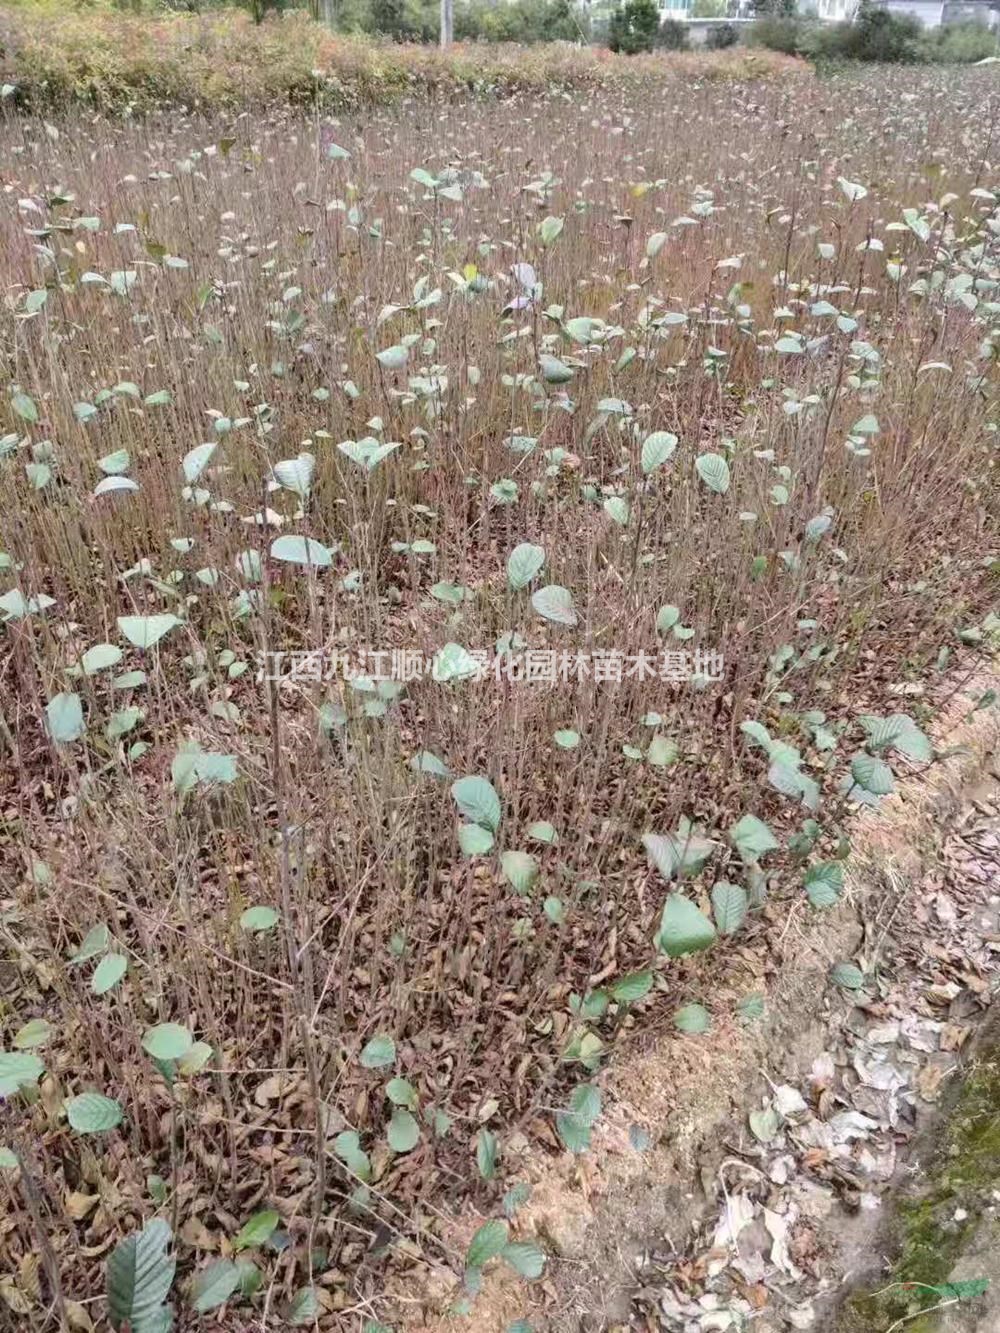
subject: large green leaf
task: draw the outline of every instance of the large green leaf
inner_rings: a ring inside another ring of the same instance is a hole
[[[697,1035],[708,1031],[711,1025],[711,1017],[707,1009],[699,1003],[690,1003],[678,1009],[674,1015],[674,1023],[678,1030],[688,1035]]]
[[[465,776],[452,784],[451,792],[459,811],[466,819],[487,829],[494,833],[498,830],[501,819],[501,805],[497,792],[488,779],[478,776]]]
[[[391,1118],[388,1130],[388,1139],[389,1145],[396,1154],[405,1154],[414,1148],[419,1140],[420,1134],[419,1125],[411,1113],[404,1108],[397,1107]]]
[[[507,1223],[499,1219],[493,1219],[483,1224],[475,1233],[470,1243],[466,1257],[466,1267],[473,1270],[479,1270],[493,1259],[499,1256],[508,1244],[509,1231]]]
[[[560,1138],[567,1149],[574,1154],[584,1152],[590,1147],[591,1130],[601,1111],[601,1095],[599,1090],[591,1084],[583,1084],[576,1087],[570,1097],[568,1109],[556,1115],[556,1127]]]
[[[120,1104],[115,1100],[93,1092],[85,1092],[70,1099],[66,1104],[67,1119],[72,1128],[81,1134],[88,1134],[105,1132],[116,1127],[122,1120],[122,1109]]]
[[[458,834],[459,846],[464,855],[469,856],[486,855],[491,851],[494,845],[494,835],[490,830],[478,824],[468,823],[462,823],[459,827]]]
[[[769,851],[778,849],[780,845],[768,825],[752,814],[746,814],[730,829],[729,837],[742,858],[747,861],[755,860]]]
[[[363,1067],[370,1069],[375,1069],[388,1067],[394,1064],[396,1059],[396,1048],[395,1043],[391,1036],[379,1034],[370,1039],[362,1051],[360,1057],[360,1062]]]
[[[578,623],[578,615],[573,605],[572,596],[568,589],[560,585],[547,585],[532,594],[531,603],[536,612],[545,619],[564,626],[573,627]]]
[[[720,845],[713,840],[694,835],[687,829],[680,829],[677,834],[660,835],[652,834],[643,835],[642,842],[649,856],[662,876],[668,880],[676,876],[696,873]]]
[[[657,945],[660,951],[674,958],[706,949],[715,941],[716,932],[712,923],[691,900],[678,893],[674,893],[668,896],[663,908],[660,927],[657,936]]]
[[[168,613],[145,616],[128,616],[118,617],[117,624],[122,634],[137,648],[148,649],[154,646],[170,631],[182,623],[177,616]]]
[[[34,1085],[44,1072],[44,1065],[39,1057],[29,1052],[12,1052],[0,1051],[0,1100],[12,1096],[22,1088]]]
[[[273,559],[306,567],[319,568],[329,567],[332,563],[332,552],[317,540],[300,535],[286,534],[275,539],[270,546],[270,554]]]
[[[228,1259],[220,1259],[211,1263],[204,1269],[197,1273],[192,1281],[190,1295],[192,1308],[199,1313],[207,1313],[225,1303],[241,1287],[241,1271],[234,1262]]]
[[[739,885],[719,880],[712,888],[711,897],[714,915],[719,933],[726,935],[735,934],[747,916],[748,902],[746,891]]]
[[[507,575],[510,586],[515,589],[521,589],[527,586],[540,571],[545,562],[545,550],[540,546],[522,542],[511,552],[507,562]]]
[[[823,861],[815,864],[808,869],[805,876],[805,886],[807,895],[811,904],[819,908],[831,907],[838,901],[843,887],[844,879],[843,863],[839,861]]]
[[[131,1333],[153,1333],[170,1326],[164,1322],[164,1301],[169,1292],[175,1272],[175,1260],[167,1252],[172,1236],[166,1221],[157,1218],[150,1221],[139,1233],[134,1233],[118,1244],[108,1260],[106,1268],[106,1284],[109,1316],[112,1327],[118,1330],[127,1325]]]
[[[81,698],[75,693],[64,692],[56,695],[46,705],[46,726],[51,739],[59,744],[69,743],[78,739],[84,733],[84,720]]]
[[[182,1059],[193,1046],[193,1038],[191,1032],[185,1027],[179,1024],[169,1022],[154,1026],[145,1033],[142,1040],[142,1046],[150,1056],[157,1060],[164,1061]]]
[[[504,852],[501,858],[501,866],[504,876],[519,895],[524,896],[530,893],[538,874],[538,862],[531,854],[518,850],[509,850]]]
[[[726,460],[719,454],[708,452],[698,456],[695,463],[698,474],[707,487],[714,492],[721,493],[728,491],[730,484],[730,471]]]
[[[544,1253],[535,1241],[520,1241],[507,1244],[501,1252],[501,1258],[521,1276],[530,1281],[541,1277],[545,1267],[546,1258]]]
[[[279,1224],[280,1216],[276,1210],[266,1209],[253,1214],[243,1225],[233,1241],[234,1250],[238,1252],[243,1249],[262,1245],[269,1239]]]
[[[673,454],[677,445],[677,437],[669,432],[657,431],[647,436],[642,445],[641,458],[641,466],[643,474],[648,475],[667,462]]]
[[[892,771],[884,761],[862,751],[851,760],[851,776],[856,784],[871,795],[882,796],[891,793],[895,787]]]

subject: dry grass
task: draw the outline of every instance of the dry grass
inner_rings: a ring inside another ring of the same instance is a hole
[[[429,46],[384,44],[337,35],[297,12],[257,26],[244,14],[129,18],[117,13],[67,13],[52,15],[14,10],[0,15],[0,76],[16,89],[15,99],[37,110],[48,110],[72,104],[139,113],[174,105],[204,111],[287,105],[338,110],[376,107],[429,98],[505,97],[518,93],[654,88],[666,81],[712,80],[735,81],[809,76],[805,63],[767,50],[661,54],[628,59],[605,50],[558,43],[525,48],[508,45],[459,45],[445,53]]]
[[[477,1181],[474,1141],[486,1122],[504,1146],[516,1130],[557,1151],[552,1114],[616,1039],[650,1029],[684,999],[713,1004],[696,964],[655,958],[651,941],[666,887],[644,861],[639,836],[692,819],[719,836],[751,810],[786,838],[806,813],[767,784],[767,761],[738,732],[748,717],[798,746],[825,793],[817,856],[835,851],[841,804],[834,795],[865,710],[921,712],[921,690],[996,596],[995,379],[988,286],[975,302],[966,281],[995,282],[989,74],[880,73],[831,83],[710,84],[513,96],[506,105],[428,105],[341,122],[282,114],[221,119],[5,121],[3,356],[10,380],[0,546],[10,558],[0,587],[55,599],[47,612],[3,627],[3,1045],[33,1016],[52,1023],[39,1099],[10,1103],[3,1128],[24,1169],[0,1175],[7,1197],[4,1250],[25,1327],[55,1327],[60,1300],[98,1301],[101,1255],[156,1209],[145,1178],[162,1176],[185,1281],[265,1201],[279,1209],[292,1245],[261,1256],[268,1327],[314,1270],[325,1327],[355,1328],[415,1252],[462,1267],[440,1239],[437,1208],[468,1193],[489,1214],[510,1180]],[[675,604],[696,645],[724,652],[724,680],[701,689],[656,680],[559,684],[415,681],[381,710],[369,691],[302,680],[272,692],[255,667],[265,648],[485,648],[515,629],[535,648],[657,653],[656,612]],[[462,857],[449,785],[410,766],[427,749],[458,775],[489,775],[504,805],[496,849],[532,849],[540,868],[532,893],[518,897],[491,856]],[[544,582],[571,590],[577,627],[548,625],[504,576],[506,556],[523,540],[545,548]],[[169,1086],[139,1045],[151,1023],[183,1022],[214,1051],[204,1069]],[[785,904],[801,897],[802,864],[784,850],[769,858],[770,908],[749,918],[739,944],[772,958]],[[100,921],[129,960],[129,976],[102,998],[68,956]],[[235,759],[236,781],[180,796],[170,766],[185,739]],[[66,1126],[62,1099],[87,1087],[121,1101],[124,1126],[93,1140]],[[423,1130],[413,1152],[391,1152],[384,1084],[394,1071],[415,1088]],[[648,999],[581,1022],[573,1000],[644,967],[656,978]],[[372,1213],[362,1210],[331,1138],[350,1125],[372,1158]],[[332,567],[312,574],[268,557],[278,532],[307,534],[333,551]],[[130,648],[116,618],[168,611],[183,619],[154,653]],[[87,732],[60,746],[45,731],[46,700],[78,692]],[[267,487],[270,467],[305,450],[316,458],[309,498]],[[643,436],[658,429],[679,437],[674,458],[645,482],[638,465]],[[368,475],[336,446],[369,433],[400,446]],[[93,495],[102,460],[122,449],[139,490]],[[107,640],[123,648],[122,664],[86,678],[67,674],[84,649]],[[508,316],[514,262],[533,264],[544,290],[536,304]],[[561,334],[554,305],[612,330],[590,349]],[[712,880],[748,878],[725,845],[689,892],[705,905]],[[395,1069],[363,1069],[358,1053],[377,1032],[395,1037]],[[729,456],[729,491],[709,491],[693,463],[705,451]],[[180,459],[210,438],[219,447],[186,496]],[[458,171],[462,198],[435,197],[409,173]],[[279,925],[255,936],[239,925],[250,904],[274,906]],[[563,387],[542,381],[538,357],[556,353],[574,372]],[[413,335],[407,369],[385,368],[373,354]],[[666,768],[643,758],[654,732],[677,745]],[[927,219],[929,237],[891,228],[911,206]],[[142,712],[123,741],[105,727],[126,706]],[[528,827],[545,819],[559,832],[556,845],[531,844]],[[811,342],[800,355],[773,349],[793,328]],[[143,686],[113,689],[114,675],[142,667]],[[452,1120],[437,1139],[423,1117],[432,1106]],[[829,509],[830,529],[809,542],[805,524]],[[543,246],[538,224],[563,217],[563,233]],[[813,745],[816,708],[837,746]],[[561,727],[580,733],[576,750],[552,742]],[[852,205],[837,177],[869,187]],[[17,1266],[42,1260],[40,1290]],[[512,434],[539,440],[532,452],[511,451]],[[839,331],[821,299],[857,323]],[[490,488],[517,483],[509,505]]]

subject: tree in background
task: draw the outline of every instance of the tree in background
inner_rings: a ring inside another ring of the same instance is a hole
[[[652,51],[656,43],[659,30],[659,13],[655,0],[626,0],[625,4],[616,8],[611,15],[608,28],[608,45],[612,51],[627,54]]]
[[[722,18],[726,17],[728,10],[727,0],[693,0],[691,13],[693,18]]]
[[[797,14],[797,0],[756,0],[753,11],[758,15],[782,17],[791,17]]]

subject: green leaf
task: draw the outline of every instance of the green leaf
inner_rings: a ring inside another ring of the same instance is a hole
[[[555,828],[549,821],[535,821],[527,828],[527,837],[537,842],[553,846],[559,839]]]
[[[263,1283],[263,1274],[254,1262],[247,1256],[241,1256],[234,1261],[238,1277],[238,1289],[243,1299],[251,1300]]]
[[[442,778],[450,776],[449,770],[443,761],[430,751],[422,749],[410,758],[409,765],[414,771]]]
[[[480,1270],[489,1262],[500,1255],[508,1244],[509,1232],[507,1223],[503,1220],[495,1219],[485,1222],[475,1233],[470,1243],[466,1257],[466,1267],[473,1270]]]
[[[619,1003],[623,1004],[634,1003],[643,998],[648,994],[652,986],[653,976],[649,969],[624,976],[610,986],[611,996]]]
[[[713,453],[703,453],[696,458],[695,465],[698,474],[707,487],[715,493],[725,493],[730,487],[730,471],[726,460],[720,455]]]
[[[693,874],[700,870],[719,845],[715,841],[695,835],[683,821],[677,833],[670,835],[643,834],[642,842],[649,856],[663,877],[668,880],[676,875]]]
[[[978,1278],[945,1283],[940,1285],[929,1285],[921,1288],[926,1291],[931,1292],[942,1301],[966,1301],[976,1299],[986,1293],[990,1285],[990,1280],[986,1278]]]
[[[16,415],[30,424],[36,424],[38,420],[38,412],[37,407],[33,399],[25,393],[18,391],[11,396],[11,406]]]
[[[117,622],[120,631],[133,646],[142,649],[148,649],[154,646],[170,631],[182,623],[177,616],[168,613],[145,616],[130,616],[118,617]]]
[[[486,855],[493,849],[495,839],[491,831],[477,824],[463,823],[458,828],[458,838],[460,849],[464,855],[469,856]]]
[[[409,1081],[401,1077],[395,1077],[386,1085],[386,1094],[389,1100],[396,1106],[402,1106],[414,1111],[418,1108],[418,1096],[416,1091]]]
[[[265,1209],[253,1214],[244,1224],[233,1240],[233,1247],[236,1252],[262,1245],[269,1239],[276,1229],[280,1221],[280,1214],[275,1209]]]
[[[113,1251],[106,1265],[106,1285],[110,1322],[117,1331],[127,1324],[132,1333],[151,1333],[169,1328],[162,1305],[172,1285],[176,1261],[166,1253],[171,1240],[171,1230],[163,1219],[155,1218],[140,1231],[125,1238]]]
[[[96,1093],[86,1092],[69,1099],[66,1104],[67,1119],[72,1128],[82,1134],[105,1132],[114,1128],[121,1122],[123,1115],[122,1108],[117,1101]]]
[[[777,339],[774,345],[774,349],[781,354],[792,355],[800,355],[804,350],[804,344],[799,337],[789,334]]]
[[[77,950],[70,958],[70,962],[76,964],[87,961],[105,952],[110,942],[110,933],[106,924],[100,923],[90,929]]]
[[[390,1148],[397,1154],[403,1154],[412,1150],[419,1141],[420,1134],[419,1125],[410,1112],[402,1108],[397,1108],[393,1113],[389,1126],[387,1135]]]
[[[216,441],[202,443],[189,451],[182,460],[182,469],[186,481],[190,486],[197,480],[207,465],[218,446]]]
[[[324,568],[332,565],[332,552],[317,540],[297,535],[288,534],[277,538],[271,543],[270,556],[275,560],[313,568]]]
[[[522,589],[530,583],[543,567],[545,560],[545,548],[528,543],[522,543],[514,548],[507,560],[507,576],[510,587],[514,589]]]
[[[168,1022],[150,1028],[144,1035],[142,1041],[143,1048],[152,1058],[162,1061],[178,1060],[184,1057],[193,1046],[193,1036],[187,1028],[179,1024]]]
[[[539,236],[542,246],[546,247],[552,244],[562,232],[564,225],[564,219],[560,217],[548,216],[539,224]]]
[[[102,643],[93,646],[85,651],[80,660],[80,665],[85,675],[93,675],[103,670],[116,665],[122,660],[123,655],[122,651],[116,644]]]
[[[706,949],[715,941],[716,931],[711,922],[694,903],[679,893],[669,895],[664,905],[657,940],[658,950],[674,958]]]
[[[488,1181],[495,1178],[498,1158],[498,1142],[495,1135],[484,1127],[477,1133],[476,1148],[476,1156],[477,1164],[481,1177]]]
[[[543,353],[539,358],[539,364],[543,380],[547,383],[554,384],[561,384],[570,381],[574,375],[573,369],[560,359],[552,355]]]
[[[439,683],[472,678],[479,673],[480,665],[468,650],[458,643],[451,642],[446,644],[435,654],[432,664],[432,679]]]
[[[495,833],[498,829],[501,819],[501,805],[496,790],[486,778],[475,776],[465,776],[452,784],[451,793],[460,813],[467,819]]]
[[[13,1038],[12,1043],[17,1050],[29,1050],[38,1048],[46,1044],[52,1035],[52,1026],[47,1020],[40,1018],[35,1018],[30,1020],[20,1028]]]
[[[592,1128],[601,1111],[601,1093],[592,1084],[581,1084],[571,1094],[568,1110],[558,1114],[556,1118],[557,1131],[565,1147],[572,1153],[580,1153],[589,1148]]]
[[[501,1252],[501,1259],[521,1276],[530,1281],[541,1277],[545,1267],[546,1255],[534,1241],[523,1241],[507,1244]]]
[[[371,1177],[371,1164],[369,1156],[361,1148],[359,1135],[354,1131],[344,1131],[335,1138],[334,1146],[335,1153],[351,1172],[361,1180],[367,1182]]]
[[[312,477],[315,466],[315,457],[307,452],[302,452],[294,459],[281,460],[273,465],[274,476],[280,485],[305,499],[309,496]]]
[[[874,751],[894,749],[918,761],[929,762],[933,756],[932,742],[907,714],[894,714],[884,718],[868,715],[860,717],[859,721],[867,735],[869,748]]]
[[[627,525],[631,513],[627,502],[622,496],[611,496],[603,501],[603,511],[617,524],[623,527]]]
[[[854,423],[849,434],[856,435],[872,436],[879,433],[880,427],[877,418],[871,414],[866,414]]]
[[[755,1138],[760,1142],[765,1144],[774,1139],[780,1127],[779,1115],[771,1104],[766,1107],[755,1109],[749,1113],[748,1118],[749,1127]]]
[[[778,849],[780,845],[767,824],[751,814],[746,814],[729,830],[729,838],[744,861],[755,860],[770,851]]]
[[[578,615],[573,605],[572,596],[568,589],[560,585],[547,585],[531,595],[531,604],[535,611],[547,621],[573,628],[578,622]]]
[[[662,431],[656,431],[647,436],[642,445],[641,458],[641,468],[644,475],[649,475],[668,461],[675,451],[678,441],[676,436],[668,432]]]
[[[719,933],[723,935],[733,935],[744,922],[748,909],[748,898],[745,890],[739,885],[719,880],[713,887],[711,895],[714,916]]]
[[[839,861],[823,861],[808,868],[805,877],[805,888],[810,902],[814,907],[821,908],[831,907],[838,901],[843,887],[844,879],[843,863]]]
[[[360,1056],[360,1062],[363,1067],[369,1069],[375,1069],[388,1067],[394,1064],[396,1059],[396,1048],[395,1043],[391,1036],[379,1034],[370,1039],[363,1049]]]
[[[301,1326],[314,1324],[320,1309],[319,1302],[315,1289],[312,1285],[301,1287],[293,1299],[288,1315],[288,1322],[294,1326]]]
[[[207,1313],[225,1303],[241,1287],[241,1272],[235,1263],[227,1259],[221,1259],[213,1262],[195,1275],[191,1285],[190,1295],[192,1308],[199,1313]]]
[[[45,1071],[42,1061],[38,1056],[30,1053],[0,1051],[0,1100],[13,1096],[23,1087],[29,1087],[35,1084]]]
[[[252,933],[264,932],[273,929],[277,924],[280,918],[278,911],[274,907],[263,905],[258,905],[246,909],[239,918],[240,927],[245,931]]]
[[[376,353],[376,360],[386,369],[393,371],[401,370],[406,366],[409,356],[409,351],[407,347],[401,344],[397,344]]]
[[[501,855],[501,869],[506,879],[520,896],[528,896],[537,878],[538,872],[538,864],[535,858],[527,852],[516,850],[508,850]]]
[[[870,794],[877,796],[886,795],[894,791],[895,787],[892,771],[885,762],[869,754],[863,752],[856,755],[851,761],[851,775],[855,783]]]
[[[194,1074],[204,1067],[213,1054],[212,1046],[204,1042],[198,1041],[193,1043],[187,1054],[177,1062],[177,1073],[181,1076],[186,1077]]]
[[[556,731],[553,735],[553,738],[556,744],[562,749],[571,750],[576,748],[579,744],[580,740],[580,736],[577,731],[570,729],[564,729]]]
[[[656,767],[668,767],[675,763],[679,756],[679,751],[675,742],[667,737],[656,735],[647,749],[645,757],[647,762]]]
[[[686,1034],[693,1035],[701,1034],[709,1030],[711,1023],[711,1017],[708,1011],[701,1005],[697,1003],[692,1003],[679,1008],[674,1015],[674,1023],[678,1030]]]
[[[75,693],[62,692],[53,697],[46,706],[46,724],[49,735],[58,744],[70,743],[78,739],[84,732],[84,720],[81,698]]]
[[[838,963],[831,971],[831,978],[835,984],[849,990],[858,990],[862,988],[865,980],[863,972],[856,965],[848,963]]]

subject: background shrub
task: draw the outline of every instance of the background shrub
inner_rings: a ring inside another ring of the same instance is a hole
[[[660,27],[657,39],[657,45],[663,49],[679,51],[689,49],[689,27],[683,22],[669,18]]]
[[[739,37],[738,29],[732,23],[725,23],[709,30],[706,39],[706,47],[710,50],[721,50],[736,45]]]

